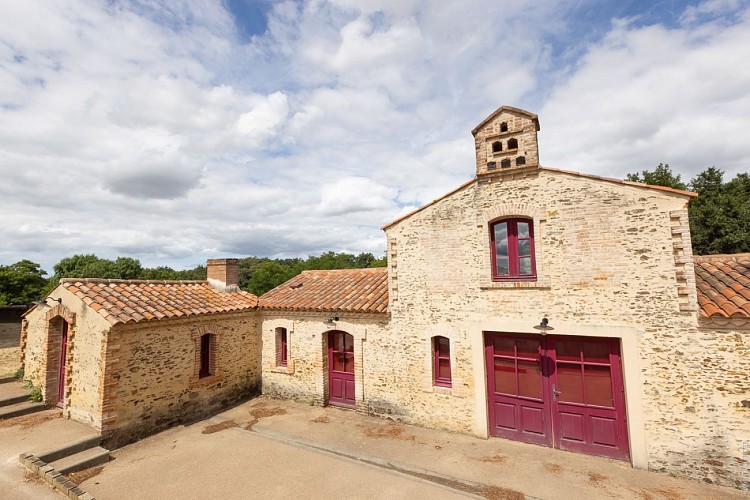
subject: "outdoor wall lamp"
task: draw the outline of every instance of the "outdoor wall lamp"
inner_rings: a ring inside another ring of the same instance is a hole
[[[554,328],[550,326],[549,325],[549,321],[547,317],[543,317],[538,325],[533,326],[534,329],[540,330],[541,334],[541,335],[545,335],[550,331],[554,330]]]
[[[330,325],[334,325],[338,320],[339,322],[339,317],[335,316],[335,317],[330,318],[325,322]]]

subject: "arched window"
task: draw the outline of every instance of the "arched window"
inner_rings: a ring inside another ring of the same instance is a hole
[[[492,267],[492,278],[496,281],[536,280],[536,273],[534,251],[534,243],[533,222],[528,219],[514,219],[499,220],[490,225],[490,239]]]
[[[518,143],[517,139],[513,138],[508,140],[508,149],[510,150],[514,149],[518,149]]]
[[[507,132],[508,130],[508,126],[507,122],[502,122],[500,125],[500,132]]]
[[[495,152],[501,152],[502,150],[502,142],[498,141],[494,141],[492,145],[492,151]]]
[[[518,156],[516,159],[516,166],[522,166],[526,164],[525,157],[523,156]]]
[[[200,356],[199,379],[213,375],[213,359],[215,346],[213,345],[213,335],[207,333],[200,336]]]
[[[441,336],[433,337],[433,358],[434,386],[451,387],[452,383],[450,355],[450,342],[448,338]]]
[[[501,168],[510,168],[511,166],[511,160],[507,158],[506,158],[501,161]]]

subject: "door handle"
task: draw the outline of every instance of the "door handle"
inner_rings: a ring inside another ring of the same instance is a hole
[[[553,401],[557,401],[558,397],[561,393],[561,391],[556,390],[556,387],[554,383],[552,386]]]

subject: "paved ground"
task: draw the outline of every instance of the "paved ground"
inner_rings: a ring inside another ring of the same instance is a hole
[[[322,408],[260,397],[207,420],[184,427],[178,427],[113,452],[114,461],[79,478],[82,488],[101,500],[125,498],[315,498],[320,497],[357,498],[457,498],[461,496],[483,496],[495,499],[515,499],[523,497],[548,499],[615,498],[649,500],[750,499],[750,495],[737,490],[632,469],[627,463],[570,453],[498,439],[483,440],[468,436],[403,425],[334,408]],[[43,498],[50,490],[46,486],[23,482],[23,471],[13,464],[19,452],[32,450],[51,436],[59,440],[62,427],[75,426],[65,432],[80,432],[81,426],[60,419],[39,423],[35,428],[0,428],[0,498]],[[19,483],[27,490],[7,489]]]
[[[19,348],[21,327],[20,323],[0,323],[0,378],[10,375],[14,375],[19,366]]]
[[[27,473],[25,468],[18,462],[18,455],[23,452],[37,453],[50,450],[79,438],[95,434],[91,429],[83,425],[61,418],[61,410],[55,409],[7,420],[0,420],[0,497],[4,500],[48,499],[59,500],[64,497],[50,488],[46,483]]]

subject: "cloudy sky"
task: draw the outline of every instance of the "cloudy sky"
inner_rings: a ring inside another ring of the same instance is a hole
[[[50,270],[60,258],[78,253],[135,257],[148,266],[192,267],[209,257],[315,255],[327,250],[384,254],[385,238],[379,226],[470,179],[475,174],[471,129],[499,106],[512,104],[540,116],[540,157],[542,165],[613,177],[668,163],[687,180],[712,164],[724,170],[727,178],[748,170],[750,151],[750,1],[607,0],[460,0],[324,0],[273,2],[266,0],[0,1],[0,265],[28,258]]]

